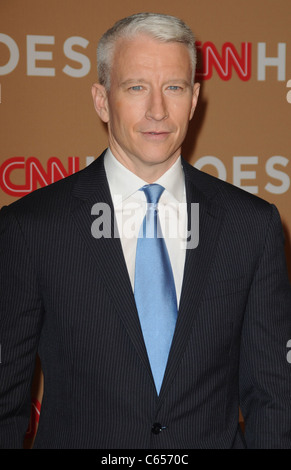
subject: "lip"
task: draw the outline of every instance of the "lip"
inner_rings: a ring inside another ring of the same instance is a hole
[[[169,136],[171,132],[167,131],[144,131],[140,133],[148,139],[153,140],[162,140]]]

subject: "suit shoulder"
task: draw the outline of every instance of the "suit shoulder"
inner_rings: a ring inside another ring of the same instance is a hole
[[[48,207],[55,204],[58,200],[59,203],[66,200],[71,192],[71,189],[77,176],[77,172],[76,174],[71,175],[56,182],[52,183],[47,186],[39,188],[9,204],[8,209],[16,212],[20,211],[33,210],[40,208]]]

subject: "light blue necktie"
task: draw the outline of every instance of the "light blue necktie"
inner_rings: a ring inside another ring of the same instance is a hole
[[[177,303],[175,285],[170,261],[166,245],[161,231],[158,214],[157,205],[164,188],[156,183],[142,187],[147,199],[147,211],[141,227],[137,243],[135,273],[135,282],[134,295],[150,363],[158,395],[162,384],[177,317]]]

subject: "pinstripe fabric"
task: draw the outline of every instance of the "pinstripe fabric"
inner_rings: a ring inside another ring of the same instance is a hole
[[[138,319],[133,295],[119,239],[104,238],[96,239],[91,235],[91,225],[95,217],[91,215],[92,205],[99,201],[112,205],[101,156],[85,170],[28,196],[3,209],[0,214],[0,338],[2,349],[2,363],[0,369],[0,447],[21,447],[29,416],[30,406],[29,390],[36,351],[40,356],[45,379],[44,391],[36,448],[154,448],[241,448],[246,447],[291,448],[291,398],[290,366],[286,359],[286,343],[291,337],[291,295],[284,257],[282,231],[279,217],[275,208],[258,198],[196,170],[184,162],[188,203],[198,202],[200,210],[200,234],[198,248],[187,251],[184,278],[178,320],[162,388],[158,398],[156,393]],[[246,435],[242,436],[238,426],[238,405],[242,408],[246,423]],[[151,430],[153,423],[159,423],[166,428],[155,435]]]

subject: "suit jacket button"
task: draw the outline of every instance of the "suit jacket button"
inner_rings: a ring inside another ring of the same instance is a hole
[[[157,435],[158,434],[162,431],[163,427],[160,423],[154,423],[152,426],[152,433]]]

